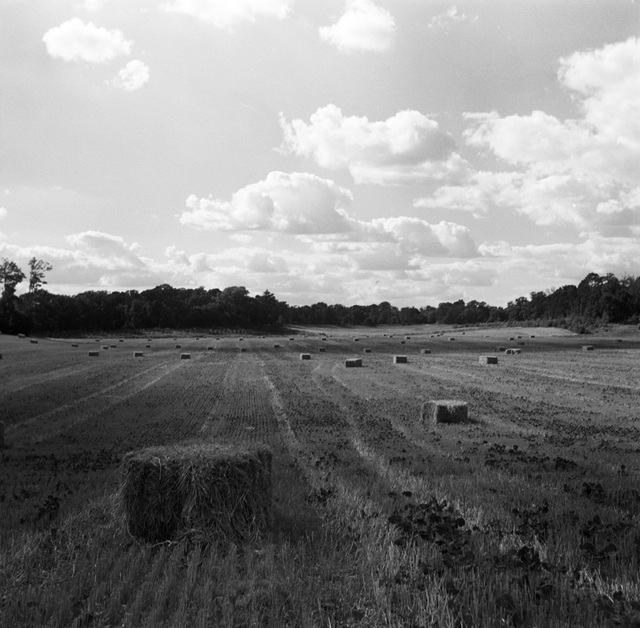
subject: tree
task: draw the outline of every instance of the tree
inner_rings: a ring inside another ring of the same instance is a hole
[[[41,289],[42,285],[47,283],[44,278],[46,272],[50,272],[53,268],[51,264],[43,260],[39,260],[34,257],[29,260],[29,266],[30,270],[29,277],[29,293],[32,294]]]
[[[15,296],[16,286],[25,279],[25,275],[15,262],[3,258],[0,268],[0,283],[2,283],[3,289],[2,295],[0,298],[0,328],[4,331],[14,332],[16,320]]]

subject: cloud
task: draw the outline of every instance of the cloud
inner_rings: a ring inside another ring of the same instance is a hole
[[[0,206],[0,220],[6,218],[8,214],[8,210],[4,207]]]
[[[164,10],[188,15],[212,25],[217,28],[229,30],[239,23],[246,21],[254,23],[258,17],[271,17],[279,19],[287,18],[293,0],[173,0],[163,6]]]
[[[477,21],[477,16],[470,16],[464,13],[459,12],[456,6],[451,6],[447,12],[433,17],[429,22],[428,27],[432,30],[437,31],[448,32],[451,27],[464,22]]]
[[[319,32],[321,39],[337,47],[341,52],[370,51],[380,52],[389,49],[394,39],[396,28],[394,19],[390,12],[376,5],[369,0],[348,0],[345,12],[335,25],[320,28]]]
[[[330,169],[348,169],[356,183],[370,183],[382,185],[410,184],[431,180],[453,180],[461,178],[466,169],[466,163],[455,151],[455,144],[451,136],[441,130],[437,122],[414,110],[401,111],[386,120],[371,122],[367,117],[344,116],[340,108],[331,104],[317,110],[311,117],[308,124],[299,118],[288,122],[281,113],[281,126],[285,137],[279,151],[313,158],[320,166]]]
[[[230,201],[210,198],[198,198],[193,194],[186,199],[186,210],[179,216],[181,224],[199,229],[227,231],[246,230],[269,231],[297,234],[314,233],[337,233],[350,229],[344,213],[344,207],[352,201],[351,193],[333,182],[307,173],[270,172],[264,180],[248,185],[234,193]]]
[[[84,61],[92,63],[102,63],[110,60],[120,55],[126,55],[130,54],[133,42],[125,39],[124,34],[118,30],[108,30],[101,27],[96,27],[92,22],[86,23],[77,17],[69,20],[56,27],[49,29],[42,38],[46,46],[48,54],[54,58],[60,58],[67,62],[74,61]]]
[[[107,0],[83,0],[82,7],[87,11],[91,12],[95,11],[99,11],[105,5]]]
[[[447,209],[467,209],[478,214],[487,213],[497,207],[507,208],[527,216],[538,225],[572,225],[584,238],[593,233],[614,237],[627,236],[637,232],[640,221],[640,187],[637,182],[640,169],[640,92],[637,88],[637,78],[640,74],[640,39],[631,38],[626,41],[608,45],[596,50],[576,53],[560,60],[558,78],[564,87],[573,91],[582,116],[564,121],[542,111],[534,111],[529,115],[500,116],[497,112],[465,114],[470,124],[463,136],[470,146],[489,151],[502,160],[505,171],[492,173],[474,173],[463,185],[441,187],[428,198],[417,199],[414,204],[419,207]]]
[[[143,85],[149,81],[150,71],[148,66],[139,60],[132,60],[123,68],[119,71],[117,77],[112,81],[112,85],[120,89],[127,91],[134,91],[140,89]]]

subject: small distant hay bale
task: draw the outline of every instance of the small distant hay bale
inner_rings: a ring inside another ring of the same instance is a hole
[[[311,354],[307,353],[301,353],[300,356],[300,360],[311,360]]]
[[[530,338],[536,338],[536,336],[534,335],[530,335]]]
[[[499,352],[504,352],[506,351],[506,347],[501,346],[497,346],[499,347],[496,347],[496,351]]]
[[[327,340],[326,336],[325,338],[324,336],[321,340],[321,341],[326,342]]]
[[[582,347],[582,351],[592,351],[594,350],[594,346],[592,345],[583,345]]]
[[[517,339],[521,339],[522,337],[523,336],[519,335],[518,334]]]
[[[99,357],[99,351],[89,351],[89,357]]]
[[[123,343],[125,341],[123,339],[119,339],[119,343]]]
[[[109,346],[111,347],[110,348],[114,349],[117,348],[117,345],[113,344]]]
[[[150,543],[189,537],[210,543],[247,542],[257,541],[268,528],[272,520],[272,452],[264,446],[244,447],[234,445],[194,443],[180,446],[154,447],[125,454],[121,466],[122,481],[119,494],[128,530],[134,536]]]
[[[76,343],[74,343],[70,345],[72,346],[70,347],[74,348],[78,348],[80,346]]]
[[[152,347],[150,346],[152,345],[148,344],[144,346],[146,347],[145,348],[149,349]]]
[[[358,338],[354,338],[353,340],[354,342],[358,342],[361,340]]]
[[[454,341],[456,340],[455,337],[450,337],[449,336],[448,341]]]
[[[214,347],[212,346],[208,346],[207,349],[209,351],[213,351],[214,349]]]
[[[181,353],[180,358],[181,360],[190,359],[191,359],[191,354],[189,353]]]
[[[350,359],[346,359],[345,362],[345,368],[363,367],[362,366],[363,363],[361,358],[354,358]]]
[[[498,364],[498,357],[496,356],[492,356],[486,355],[488,356],[480,356],[479,361],[481,364],[485,364],[490,365]]]
[[[176,349],[180,349],[181,347],[181,345],[180,344],[176,344],[175,347]]]
[[[431,352],[431,350],[429,349],[421,349],[420,352],[422,354],[430,354]]]
[[[100,342],[100,339],[97,338],[93,340],[96,342]]]
[[[148,339],[147,337],[147,342],[151,342],[152,340],[153,339],[149,337]]]
[[[33,344],[38,344],[38,340],[34,339],[30,339],[30,343]]]
[[[103,345],[102,348],[104,350],[108,350],[109,348],[109,346],[107,345]]]
[[[397,364],[403,363],[407,363],[409,361],[408,360],[407,356],[401,355],[394,355],[393,358],[393,362]]]
[[[319,352],[326,352],[326,349],[324,347],[320,347],[319,350]]]
[[[281,346],[280,344],[274,344],[273,347],[274,349],[278,349],[282,347]]]
[[[241,342],[244,340],[241,336],[239,339],[238,337],[238,341]]]
[[[24,338],[26,337],[25,334],[21,333],[19,333],[18,336],[18,338]]]
[[[428,421],[436,423],[460,423],[468,421],[468,405],[466,402],[457,400],[433,400],[427,402],[422,405],[420,418],[424,422]]]
[[[405,336],[405,340],[410,340],[411,338],[411,336]]]
[[[365,353],[370,353],[372,352],[371,348],[364,348],[363,351]]]
[[[245,348],[240,348],[240,352],[245,352],[248,350]]]
[[[133,357],[143,357],[143,352],[141,351],[135,351],[133,355]]]
[[[514,341],[515,339],[515,337],[509,337],[509,341]]]
[[[521,354],[521,349],[513,348],[508,348],[510,349],[506,349],[505,354],[510,355],[517,355]]]
[[[290,337],[289,340],[290,341],[294,341],[295,339],[294,337]]]

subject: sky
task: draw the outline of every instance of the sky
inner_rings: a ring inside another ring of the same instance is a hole
[[[71,295],[88,290],[142,290],[167,283],[175,287],[245,287],[254,295],[268,290],[291,305],[316,303],[370,304],[388,301],[397,306],[423,306],[464,299],[503,305],[517,297],[578,282],[589,273],[640,276],[640,2],[634,0],[261,0],[0,0],[0,258],[12,259],[26,271],[32,256],[52,263],[47,290]]]

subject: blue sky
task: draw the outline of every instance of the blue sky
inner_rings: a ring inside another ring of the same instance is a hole
[[[48,289],[56,292],[143,289],[158,285],[224,287],[243,284],[254,294],[268,289],[291,304],[390,302],[418,306],[463,298],[502,304],[518,296],[578,281],[588,273],[640,274],[640,3],[629,0],[479,0],[455,3],[430,0],[6,0],[0,5],[0,255],[24,265],[34,255],[52,263]]]

